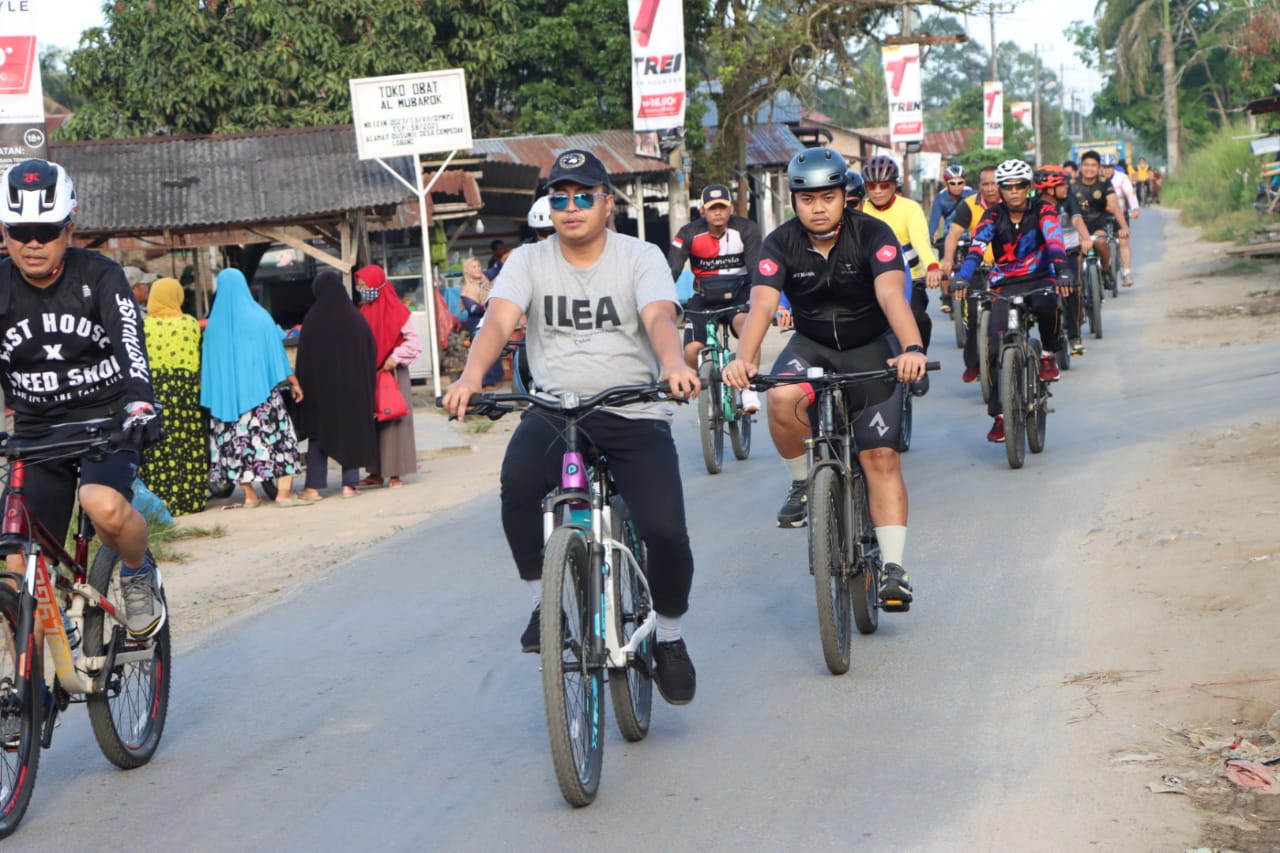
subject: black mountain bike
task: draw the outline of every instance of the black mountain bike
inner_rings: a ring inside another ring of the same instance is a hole
[[[1035,454],[1044,450],[1050,397],[1049,384],[1040,378],[1039,370],[1042,347],[1039,340],[1029,335],[1034,316],[1025,304],[1030,296],[1057,292],[1051,286],[1012,296],[1002,295],[994,291],[985,291],[980,298],[985,302],[1000,300],[1009,303],[1009,323],[1002,337],[999,362],[1000,396],[1004,418],[1006,455],[1010,467],[1016,469],[1023,466],[1026,446]]]
[[[827,668],[836,675],[849,671],[853,624],[861,634],[871,634],[878,628],[878,610],[901,611],[910,606],[879,600],[882,563],[869,507],[866,482],[851,432],[852,416],[845,397],[847,387],[875,381],[897,383],[897,368],[849,373],[823,373],[821,368],[812,368],[812,375],[756,375],[751,385],[759,391],[782,384],[809,383],[817,395],[817,433],[808,440],[809,568],[815,582],[820,637]],[[937,370],[940,364],[929,361],[927,370]],[[910,396],[905,386],[900,393]]]

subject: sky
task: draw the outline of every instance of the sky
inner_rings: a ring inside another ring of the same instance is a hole
[[[1089,0],[1022,0],[1015,6],[1007,0],[1001,6],[1014,8],[1012,13],[996,15],[996,37],[998,41],[1016,40],[1029,53],[1038,42],[1045,65],[1056,73],[1064,66],[1064,84],[1068,92],[1074,89],[1091,104],[1091,95],[1101,87],[1101,79],[1096,71],[1085,69],[1074,55],[1074,47],[1060,34],[1073,19],[1092,19],[1094,4]],[[38,39],[42,46],[49,44],[70,49],[77,45],[82,29],[103,24],[102,8],[103,0],[35,0]],[[984,14],[968,17],[969,36],[989,50],[990,34],[989,18]],[[921,8],[923,14],[928,14],[928,8]]]

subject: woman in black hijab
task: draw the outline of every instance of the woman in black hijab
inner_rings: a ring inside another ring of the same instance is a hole
[[[304,317],[298,344],[295,374],[306,393],[294,416],[298,433],[308,438],[305,489],[298,495],[301,502],[313,502],[321,498],[320,490],[327,487],[327,458],[334,458],[342,468],[342,498],[358,497],[359,468],[377,466],[378,448],[374,416],[374,382],[377,368],[374,339],[367,321],[360,315],[336,270],[320,271],[313,283],[314,304]]]

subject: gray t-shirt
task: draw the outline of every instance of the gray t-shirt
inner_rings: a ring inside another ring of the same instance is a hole
[[[527,316],[527,353],[534,382],[539,389],[555,396],[569,390],[585,397],[612,386],[656,382],[662,369],[642,322],[641,309],[654,302],[667,301],[680,310],[675,288],[664,256],[658,246],[608,230],[603,254],[592,266],[580,270],[564,260],[557,235],[539,243],[522,245],[512,252],[496,280],[491,296],[519,304]],[[674,404],[661,402],[609,409],[627,417],[671,420]]]

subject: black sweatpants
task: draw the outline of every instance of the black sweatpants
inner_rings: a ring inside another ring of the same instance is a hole
[[[606,455],[614,482],[630,510],[635,527],[647,548],[649,581],[657,613],[674,618],[686,612],[693,573],[693,559],[687,532],[678,456],[669,424],[666,420],[627,418],[605,411],[595,411],[579,422],[579,447],[585,451],[591,448]],[[559,482],[564,449],[563,420],[558,414],[532,408],[526,412],[508,444],[501,471],[502,524],[521,579],[530,580],[541,578],[543,553],[541,501]]]
[[[924,349],[928,351],[931,339],[932,321],[927,311],[929,300],[925,279],[915,279],[912,283],[910,304],[921,336]]]

